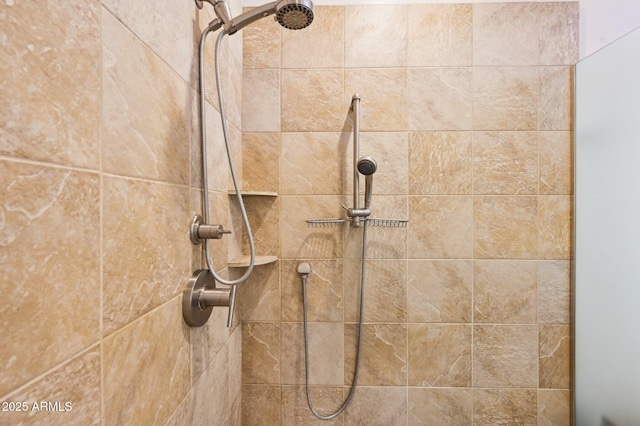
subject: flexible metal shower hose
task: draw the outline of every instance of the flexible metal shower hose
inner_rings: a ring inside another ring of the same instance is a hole
[[[306,394],[308,405],[314,416],[322,420],[330,420],[341,414],[347,407],[350,403],[356,391],[360,364],[363,329],[364,299],[364,290],[366,266],[367,223],[367,221],[364,221],[363,230],[361,266],[360,293],[359,318],[358,339],[354,374],[349,394],[339,409],[333,413],[328,415],[323,415],[317,412],[313,405],[311,400],[309,383],[310,373],[308,349],[307,304],[306,288],[307,280],[307,275],[302,276],[303,296],[304,345],[305,357],[305,372]]]

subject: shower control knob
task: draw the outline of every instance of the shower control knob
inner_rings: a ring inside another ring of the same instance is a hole
[[[200,244],[203,240],[210,239],[221,239],[224,234],[228,234],[232,233],[232,231],[224,229],[222,225],[211,225],[203,223],[203,219],[200,215],[196,214],[192,222],[190,229],[190,237],[193,244],[196,245]]]

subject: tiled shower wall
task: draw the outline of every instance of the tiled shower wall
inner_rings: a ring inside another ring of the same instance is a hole
[[[244,30],[243,115],[243,164],[245,189],[279,192],[279,197],[249,197],[259,254],[279,255],[279,263],[260,267],[252,283],[242,290],[243,424],[316,424],[305,403],[301,284],[295,270],[300,261],[310,261],[313,271],[309,279],[309,320],[312,399],[320,413],[335,410],[346,395],[352,379],[355,354],[361,231],[344,225],[309,229],[306,219],[345,217],[341,204],[352,205],[352,161],[350,99],[357,92],[362,98],[360,155],[372,155],[379,163],[374,179],[373,217],[410,220],[408,228],[370,228],[369,234],[362,362],[357,392],[350,408],[330,424],[400,425],[405,424],[519,424],[562,425],[570,423],[570,276],[572,68],[578,57],[578,3],[552,3],[338,6],[316,7],[314,25],[302,31],[284,31],[268,19]]]
[[[0,402],[27,402],[27,412],[15,412],[15,404],[0,412],[0,424],[116,425],[185,424],[240,424],[241,331],[239,327],[225,329],[226,309],[216,310],[207,326],[191,330],[181,319],[181,288],[200,263],[200,249],[191,245],[187,230],[194,212],[201,212],[196,63],[199,30],[211,20],[210,10],[198,11],[193,1],[132,2],[116,0],[48,1],[7,1],[0,3],[0,342]],[[240,149],[241,39],[236,37],[225,45],[223,63],[230,122],[236,152]],[[212,216],[229,227],[227,167],[210,167]],[[222,270],[229,255],[239,250],[240,242],[228,239],[215,247],[217,265]],[[208,105],[211,150],[223,153],[215,110]],[[33,411],[33,402],[52,402],[52,407],[71,411]],[[209,72],[209,90],[213,85],[213,73]]]

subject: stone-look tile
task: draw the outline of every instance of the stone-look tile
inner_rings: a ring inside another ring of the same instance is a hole
[[[239,318],[243,321],[279,321],[280,317],[280,272],[279,274],[280,265],[277,262],[255,267],[252,273],[246,281],[238,286],[237,293],[237,302],[240,314]]]
[[[154,3],[153,8],[144,3],[132,3],[125,0],[106,0],[101,3],[133,33],[156,53],[161,59],[167,63],[187,82],[192,81],[196,66],[193,60],[197,55],[197,49],[194,34],[197,30],[193,17],[198,13],[195,3],[187,6],[168,0],[164,0]]]
[[[103,340],[103,356],[104,422],[108,425],[137,424],[164,424],[190,390],[190,353],[189,330],[182,319],[181,298],[176,298]]]
[[[226,192],[228,188],[233,185],[230,178],[228,158],[224,139],[222,126],[219,113],[207,103],[205,107],[206,114],[205,119],[206,130],[205,128],[206,147],[208,187],[209,191],[217,191]],[[200,120],[198,112],[197,100],[194,98],[192,113],[191,185],[195,187],[202,187],[202,151],[201,128]],[[232,156],[236,169],[242,170],[242,164],[235,163],[235,157]]]
[[[554,3],[542,3],[538,5],[539,11],[539,23],[540,57],[541,64],[546,65],[574,65],[579,59],[578,41],[579,33],[579,20],[578,16],[579,12],[579,2],[556,2]]]
[[[342,256],[343,250],[343,223],[332,226],[308,226],[306,219],[321,219],[344,218],[344,211],[341,207],[342,199],[336,196],[296,197],[282,196],[281,201],[281,258],[286,259],[307,258],[311,259],[320,258],[338,258]]]
[[[282,424],[281,411],[282,406],[281,395],[281,389],[277,386],[253,385],[243,385],[242,398],[242,425],[249,426],[262,426],[266,424],[275,425]]]
[[[341,415],[329,421],[316,418],[309,409],[306,394],[305,386],[282,386],[282,426],[297,426],[302,425],[311,426],[334,425],[343,425],[344,416]],[[343,401],[343,387],[310,387],[310,394],[311,401],[315,410],[322,415],[326,415],[334,413],[341,405]]]
[[[538,202],[537,197],[527,196],[484,196],[474,198],[473,205],[474,226],[473,224],[474,258],[535,259],[538,253]]]
[[[221,350],[216,356],[197,382],[193,386],[192,390],[193,424],[228,424],[230,412],[229,407],[229,392],[220,392],[229,388],[228,372],[229,356],[227,350]]]
[[[102,16],[103,45],[102,86],[102,165],[104,171],[116,174],[188,184],[190,132],[191,127],[190,114],[192,90],[180,77],[111,15],[105,11]]]
[[[408,395],[409,401],[409,405],[408,409],[409,413],[408,425],[423,425],[427,422],[437,425],[472,425],[473,399],[472,391],[469,389],[449,389],[427,388],[409,388]]]
[[[438,131],[471,130],[473,126],[472,118],[473,84],[473,74],[471,68],[409,68],[407,72],[408,114],[408,129],[412,131]]]
[[[321,68],[344,68],[344,57],[345,17],[344,6],[315,6],[313,22],[310,26],[300,31],[282,30],[282,68],[296,68],[300,69]]]
[[[191,353],[191,357],[192,385],[197,382],[217,355],[225,346],[233,329],[227,328],[228,309],[225,307],[215,307],[212,312],[206,324],[201,327],[196,327],[190,328],[190,337],[192,346]],[[235,324],[237,324],[239,318],[236,313],[236,319]]]
[[[572,180],[572,171],[573,145],[571,132],[540,132],[539,149],[540,147],[540,167],[539,188],[540,194],[551,195],[568,195],[573,193]]]
[[[473,346],[473,386],[486,388],[491,387],[503,387],[536,388],[538,384],[538,364],[537,325],[483,325],[474,327]]]
[[[407,264],[405,260],[387,259],[385,260],[366,260],[366,266],[365,287],[366,287],[364,303],[366,308],[364,312],[364,322],[385,322],[394,323],[406,321],[407,313]],[[361,262],[357,260],[345,260],[345,282],[344,286],[345,302],[345,322],[357,322],[359,317]]]
[[[0,337],[0,364],[5,367],[0,379],[1,396],[66,360],[96,341],[100,331],[99,304],[100,285],[99,247],[96,230],[100,222],[99,199],[99,178],[96,174],[12,162],[0,161],[0,291],[3,295],[0,310],[3,325]]]
[[[412,232],[409,233],[408,244],[409,257],[413,259],[418,258],[471,258],[473,249],[472,244],[473,216],[473,204],[471,196],[414,196],[409,198],[409,218]]]
[[[348,108],[344,101],[344,74],[343,69],[302,70],[286,69],[282,71],[282,86],[281,90],[282,104],[282,132],[302,132],[306,131],[323,132],[336,132],[342,129],[348,112]],[[280,110],[276,110],[276,114],[280,114]]]
[[[434,261],[426,260],[410,260],[408,276],[408,322],[427,322],[466,323],[471,322],[472,296],[472,285],[473,269],[471,261],[443,260]]]
[[[245,190],[278,192],[280,187],[280,177],[281,139],[279,133],[244,133],[242,136],[242,189]]]
[[[542,67],[540,71],[540,93],[539,116],[539,126],[540,130],[571,130],[573,127],[573,113],[574,109],[573,100],[573,71],[571,67]]]
[[[398,387],[369,387],[361,386],[357,391],[349,407],[345,410],[344,426],[359,425],[402,425],[406,424],[408,415],[407,411],[407,393],[406,388]]]
[[[537,265],[535,261],[520,261],[507,260],[503,261],[475,261],[473,273],[474,317],[474,323],[535,324],[537,317]]]
[[[537,425],[536,391],[528,389],[478,389],[474,391],[474,403],[473,424],[480,426],[509,425]]]
[[[473,29],[472,25],[473,17],[472,4],[417,4],[408,6],[408,47],[407,66],[467,66],[472,65],[473,55]]]
[[[383,223],[368,222],[366,255],[366,259],[403,259],[407,257],[407,236],[408,228],[402,228],[395,222],[381,226]],[[377,196],[373,195],[371,204],[372,214],[370,218],[374,219],[407,220],[407,196]],[[360,259],[362,255],[362,243],[363,227],[349,226],[345,233],[345,241],[344,258],[355,259]],[[346,204],[352,205],[352,197]],[[374,193],[376,183],[374,181]]]
[[[247,26],[238,34],[234,37],[241,37],[243,42],[242,50],[243,60],[242,64],[244,69],[276,69],[280,68],[281,62],[281,37],[282,33],[280,25],[272,19],[259,19],[248,26]],[[245,8],[244,13],[249,11],[253,8]]]
[[[571,425],[571,394],[569,390],[549,390],[539,389],[537,395],[537,425],[542,426],[567,426]]]
[[[241,421],[242,380],[242,332],[241,327],[237,327],[231,336],[228,342],[227,347],[229,359],[228,364],[228,386],[229,392],[230,426],[239,425]]]
[[[538,323],[544,323],[570,324],[570,318],[571,300],[570,263],[567,259],[566,261],[538,261]]]
[[[0,67],[0,155],[95,169],[99,168],[100,75],[100,6],[98,1],[71,1],[67,2],[4,2],[0,7],[2,18]],[[47,37],[32,28],[47,28]],[[73,87],[73,97],[68,91]]]
[[[472,190],[472,134],[468,132],[435,132],[431,133],[409,133],[409,195],[448,195],[471,194]]]
[[[363,324],[362,344],[360,358],[358,385],[367,386],[405,386],[407,382],[408,363],[407,358],[407,326],[403,324]],[[355,366],[359,328],[357,324],[350,324],[345,327],[345,383],[351,385]]]
[[[476,132],[473,136],[473,186],[475,194],[500,195],[536,195],[538,191],[538,132]]]
[[[541,196],[539,200],[539,212],[540,216],[539,233],[539,259],[569,259],[571,255],[572,207],[571,196]]]
[[[309,321],[320,321],[341,322],[343,318],[343,262],[339,259],[333,260],[319,260],[307,261],[311,265],[312,271],[307,280],[307,316]],[[296,268],[304,259],[294,261],[282,261],[281,273],[282,277],[281,284],[281,315],[282,321],[294,321],[301,322],[303,318],[302,282]]]
[[[241,51],[242,49],[242,41],[240,37],[229,37],[222,45],[221,51],[220,70],[225,115],[229,123],[230,127],[241,128],[242,118],[244,92],[244,88]],[[205,68],[205,75],[206,99],[219,110],[219,101],[215,76],[215,61],[211,61],[211,68]],[[210,47],[206,48],[208,52],[213,52],[215,44],[214,37],[210,37]],[[232,10],[234,5],[238,5],[240,2],[232,2]],[[208,57],[216,57],[212,53]]]
[[[374,184],[373,191],[374,195],[406,195],[408,172],[408,133],[384,132],[360,132],[359,157],[370,156],[376,161],[377,167],[374,177]],[[353,195],[353,144],[349,140],[344,159],[345,166],[344,173],[345,189],[344,194]],[[360,193],[364,196],[365,182],[364,177],[360,175]]]
[[[282,169],[281,194],[286,195],[342,195],[343,181],[343,171],[346,160],[342,151],[344,146],[341,133],[283,133],[282,138],[282,146],[281,165]]]
[[[474,65],[535,65],[539,64],[538,9],[536,3],[520,3],[516,4],[490,3],[490,4],[473,4],[473,39],[474,49],[473,53]]]
[[[542,325],[539,329],[539,388],[569,389],[571,385],[571,348],[570,329],[569,325]]]
[[[244,322],[242,325],[242,372],[244,384],[280,384],[281,334],[281,329],[280,324],[270,323]]]
[[[309,367],[309,384],[318,385],[342,385],[344,381],[344,367],[345,362],[344,351],[344,327],[342,323],[317,323],[308,323]],[[282,323],[282,357],[284,361],[282,367],[282,384],[305,384],[305,376],[304,329],[302,323]]]
[[[365,68],[345,69],[344,82],[344,102],[349,105],[354,94],[359,94],[361,98],[360,107],[360,124],[362,132],[375,131],[406,131],[408,122],[407,77],[407,70],[403,68],[381,69]],[[393,38],[386,34],[385,38]],[[377,55],[385,58],[386,55]]]
[[[258,196],[254,196],[247,194],[243,196],[243,200],[254,240],[255,248],[257,255],[278,255],[279,251],[280,238],[278,228],[280,213],[280,203],[276,197]],[[250,250],[248,235],[244,222],[243,222],[243,254],[249,254]],[[238,205],[237,196],[232,196],[230,201],[234,206]],[[240,213],[234,217],[240,217]]]
[[[190,191],[185,188],[105,176],[103,183],[103,332],[109,334],[178,294],[190,273],[190,258],[184,254],[192,252],[184,219],[189,217]]]
[[[534,130],[538,129],[539,73],[538,67],[510,67],[482,68],[476,67],[473,72],[474,76],[473,111],[473,125],[475,130]]]
[[[409,386],[442,387],[470,387],[472,375],[471,367],[472,359],[471,355],[472,333],[470,325],[416,324],[409,324],[409,369],[408,380]]]
[[[245,69],[243,72],[242,95],[242,128],[243,132],[279,132],[281,128],[280,112],[281,106],[280,71],[271,69]]]
[[[24,411],[2,411],[2,423],[7,425],[30,424],[100,425],[101,423],[100,372],[100,348],[96,346],[68,362],[56,368],[34,382],[2,399],[8,402],[28,402],[28,409]],[[59,403],[61,411],[54,412],[48,411],[38,411],[41,401]]]
[[[408,15],[408,8],[404,5],[370,5],[366,6],[345,6],[345,67],[351,68],[356,67],[403,67],[407,65]]]

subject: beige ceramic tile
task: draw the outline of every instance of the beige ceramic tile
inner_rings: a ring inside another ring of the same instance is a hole
[[[281,191],[283,195],[342,195],[343,179],[342,171],[345,163],[344,146],[341,133],[283,133],[282,138],[282,149],[281,162],[282,172]]]
[[[436,131],[471,130],[473,125],[472,119],[473,87],[473,74],[471,68],[449,68],[410,68],[407,72],[408,113],[409,111],[408,128],[412,131]]]
[[[474,198],[473,206],[474,226],[473,224],[474,258],[535,259],[538,252],[538,202],[537,197],[525,196],[484,196]]]
[[[438,387],[470,387],[472,374],[471,365],[472,358],[471,354],[472,338],[471,325],[417,324],[409,324],[409,386]]]
[[[100,75],[100,7],[98,1],[74,2],[5,2],[0,6],[3,46],[0,57],[0,155],[95,169],[99,168]],[[46,28],[46,37],[31,28]]]
[[[490,3],[488,4],[473,4],[473,13],[474,65],[539,65],[538,15],[538,8],[536,3],[520,3],[516,4]]]
[[[321,70],[282,70],[282,131],[289,132],[309,131],[324,132],[333,132],[340,131],[344,124],[348,109],[344,101],[344,73],[342,69],[325,69]]]
[[[307,316],[309,321],[318,321],[341,322],[343,318],[343,265],[342,260],[309,260],[312,272],[307,279]],[[281,312],[282,321],[303,321],[302,281],[300,276],[297,272],[297,267],[305,259],[298,259],[294,261],[282,261],[281,303],[282,307]]]
[[[103,377],[105,425],[164,423],[177,408],[180,402],[187,395],[190,385],[190,354],[189,329],[182,320],[181,299],[178,297],[169,302],[105,339],[103,343]],[[127,378],[123,383],[123,377]]]
[[[538,67],[507,67],[487,68],[475,67],[474,72],[473,115],[473,127],[477,130],[534,130],[538,129],[539,73]]]
[[[506,424],[511,425],[535,425],[537,413],[536,404],[536,391],[529,389],[478,389],[474,391],[474,403],[473,424],[485,426]]]
[[[542,325],[539,330],[539,387],[544,388],[569,389],[571,385],[571,354],[572,348],[569,325]]]
[[[475,194],[510,195],[536,195],[538,191],[538,132],[476,132],[473,136],[473,185]]]
[[[572,168],[573,149],[572,132],[540,132],[540,173],[539,182],[540,194],[553,195],[568,195],[573,193],[572,181],[573,179],[573,166]]]
[[[189,183],[189,132],[191,128],[190,116],[192,91],[186,83],[157,56],[127,31],[125,27],[108,13],[104,11],[102,24],[104,33],[102,79],[102,139],[103,169],[111,173],[166,181],[183,184]]]
[[[0,336],[0,365],[4,366],[4,372],[0,377],[0,396],[5,394],[59,364],[98,340],[100,328],[99,309],[100,280],[99,247],[96,230],[100,222],[99,199],[99,178],[96,174],[4,161],[0,161],[0,214],[2,225],[0,231],[0,291],[3,295],[0,311],[3,323],[3,331]]]
[[[303,68],[307,69],[316,68],[344,68],[344,39],[345,35],[344,6],[314,6],[314,18],[312,24],[307,28],[297,31],[282,30],[282,68]]]
[[[243,348],[242,366],[243,384],[280,384],[281,334],[280,324],[272,323],[244,322],[242,325],[242,350]]]
[[[543,67],[540,71],[540,94],[539,117],[539,128],[542,130],[563,130],[567,131],[573,128],[574,103],[573,71],[571,67]]]
[[[277,132],[281,130],[280,111],[281,107],[280,74],[280,70],[266,69],[245,69],[243,73],[242,96],[243,101],[242,106],[242,128],[243,132]]]
[[[373,177],[374,181],[373,191],[374,195],[405,195],[407,190],[408,160],[408,138],[407,133],[385,132],[360,132],[359,157],[371,156],[376,162],[377,168]],[[345,194],[353,194],[353,147],[351,141],[346,150],[345,164],[346,168],[344,175],[345,187]],[[360,176],[360,188],[361,196],[364,196],[365,184],[364,176]]]
[[[540,261],[538,264],[538,323],[547,323],[568,324],[570,321],[570,308],[571,302],[570,265],[569,261]]]
[[[56,368],[34,382],[19,390],[3,398],[3,402],[19,402],[26,403],[26,410],[18,411],[6,411],[6,406],[2,413],[2,423],[7,425],[30,424],[100,425],[101,423],[101,384],[100,347],[96,346],[66,363]],[[50,403],[59,404],[59,411],[49,411],[41,405],[43,403]]]
[[[280,318],[280,293],[279,289],[280,279],[280,265],[276,262],[265,265],[256,266],[248,279],[243,283],[238,285],[236,305],[239,313],[238,320],[242,318],[242,321],[278,321]],[[245,269],[241,270],[244,274]]]
[[[474,327],[473,344],[473,386],[482,388],[501,387],[536,388],[538,383],[538,362],[537,325],[479,325]]]
[[[242,412],[242,425],[251,426],[262,426],[266,424],[270,424],[277,425],[282,423],[281,410],[282,406],[281,399],[281,390],[279,386],[253,385],[243,385]]]
[[[571,408],[572,404],[570,391],[566,390],[552,390],[538,389],[537,400],[538,407],[537,414],[538,426],[567,426],[571,425]]]
[[[471,389],[449,389],[427,388],[409,388],[408,396],[409,400],[408,410],[409,412],[409,425],[418,425],[423,424],[427,421],[442,425],[472,425],[473,398]]]
[[[360,425],[401,425],[406,424],[408,415],[407,410],[407,392],[405,388],[397,387],[367,387],[363,386],[358,388],[356,395],[347,409],[344,418],[345,426]]]
[[[367,6],[345,6],[345,67],[351,68],[358,67],[403,67],[407,65],[408,15],[408,9],[406,5],[371,5]]]
[[[539,202],[540,219],[539,236],[539,257],[542,259],[569,259],[571,255],[571,233],[572,215],[571,196],[541,196]]]
[[[358,381],[358,385],[367,386],[406,386],[408,369],[407,354],[407,326],[403,324],[363,324],[363,330]],[[359,327],[355,324],[349,324],[345,329],[345,383],[349,385],[353,382],[353,374],[355,366]]]
[[[246,194],[243,198],[254,240],[255,249],[257,255],[266,255],[277,256],[279,253],[279,246],[280,240],[279,231],[280,203],[276,197],[256,196]],[[249,254],[250,250],[247,231],[243,221],[243,254]],[[236,205],[238,201],[236,196],[232,196],[230,202]]]
[[[405,260],[388,259],[386,260],[367,260],[366,264],[365,287],[366,285],[364,320],[368,322],[405,322],[407,314],[407,278],[406,273],[407,265]],[[361,262],[357,260],[345,260],[345,283],[344,287],[345,297],[345,321],[357,323],[359,315],[358,311],[360,298],[360,282]]]
[[[280,169],[281,147],[281,136],[277,133],[243,133],[242,138],[242,157],[243,161],[242,174],[242,189],[246,190],[278,192],[280,189]]]
[[[224,307],[215,307],[212,312],[206,324],[201,327],[196,327],[190,328],[190,337],[192,345],[191,352],[191,365],[192,383],[197,382],[220,351],[224,349],[233,329],[227,328],[228,308]],[[236,311],[235,326],[239,322],[240,317]]]
[[[239,412],[241,407],[242,391],[242,331],[241,327],[237,327],[234,331],[227,343],[227,347],[229,359],[228,366],[229,394],[229,400],[232,413],[231,414],[231,419],[236,415],[235,411],[238,411],[237,415],[238,419],[241,415]],[[230,424],[236,424],[231,421]]]
[[[208,180],[207,182],[209,191],[222,191],[226,192],[228,188],[233,186],[230,178],[228,157],[227,155],[222,126],[219,113],[207,103],[205,109],[206,113],[205,122],[206,128],[205,133],[206,143],[207,174]],[[201,129],[198,115],[193,115],[192,121],[195,127],[192,133],[192,176],[191,181],[193,186],[202,188],[202,148]],[[242,164],[238,164],[233,156],[235,169],[242,171]],[[199,108],[195,107],[194,113]],[[231,137],[229,142],[232,143]]]
[[[244,28],[241,32],[234,37],[241,37],[243,42],[242,55],[243,53],[243,69],[276,69],[280,68],[281,53],[281,26],[272,19],[261,19]],[[252,8],[244,8],[245,13]]]
[[[541,64],[550,65],[574,65],[579,59],[578,43],[579,33],[579,2],[575,1],[571,2],[558,2],[542,3],[538,5],[539,11],[539,21],[540,55]]]
[[[456,261],[442,260],[438,261],[422,260],[409,260],[408,298],[408,322],[442,322],[446,323],[471,322],[472,296],[472,263],[468,261]]]
[[[408,49],[407,66],[471,66],[473,57],[472,26],[473,15],[471,4],[417,4],[408,6]]]
[[[438,132],[428,133],[409,133],[409,195],[445,195],[470,194],[472,186],[472,137],[470,132]]]
[[[220,389],[228,389],[229,385],[228,380],[228,351],[222,350],[214,358],[198,382],[194,384],[191,394],[193,413],[193,420],[194,424],[228,424],[230,414],[229,405],[229,392],[219,392]]]
[[[181,292],[186,279],[190,276],[190,258],[184,254],[191,252],[191,243],[188,237],[189,204],[190,196],[188,189],[160,184],[116,178],[103,178],[103,230],[103,333],[109,334]]]
[[[341,257],[343,252],[343,228],[346,224],[339,224],[332,226],[308,226],[305,220],[314,219],[344,218],[344,212],[341,206],[344,202],[341,198],[336,196],[292,197],[282,196],[281,201],[281,257],[285,259],[306,258],[312,259],[319,258],[334,258]]]
[[[535,261],[495,261],[474,261],[473,279],[474,287],[474,323],[534,324],[537,319],[537,265]]]
[[[408,249],[409,257],[413,259],[420,258],[433,258],[437,259],[450,258],[470,258],[472,254],[473,205],[471,197],[465,196],[415,196],[409,198],[409,217],[411,229],[408,238]]]
[[[282,425],[291,426],[305,425],[310,426],[335,425],[342,425],[344,416],[338,416],[331,420],[321,420],[315,417],[310,410],[308,404],[305,387],[303,386],[282,386]],[[336,411],[341,405],[343,401],[343,387],[310,387],[310,396],[314,409],[322,415],[329,415]]]
[[[359,94],[361,98],[360,105],[360,124],[362,132],[373,131],[406,131],[408,123],[407,88],[407,70],[403,68],[356,68],[345,70],[344,80],[344,103],[350,105],[353,94]]]

